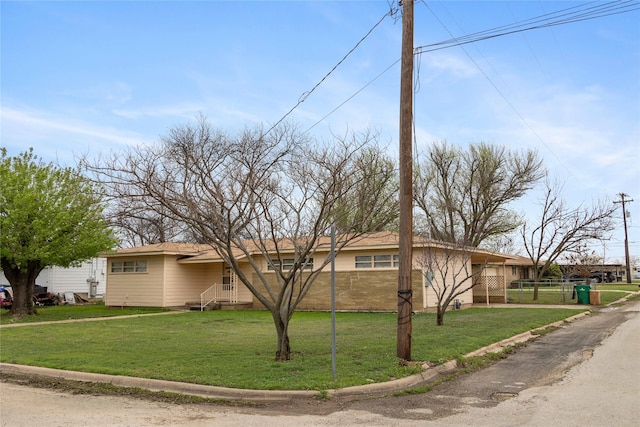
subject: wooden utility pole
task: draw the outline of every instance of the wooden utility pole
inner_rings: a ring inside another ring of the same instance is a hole
[[[404,360],[411,360],[412,308],[412,284],[411,280],[413,239],[413,174],[412,145],[413,99],[413,30],[414,23],[413,18],[414,0],[402,0],[402,45],[401,68],[399,132],[399,170],[400,176],[399,193],[399,255],[398,278],[398,293],[397,356]]]
[[[617,201],[614,201],[614,203],[621,203],[623,214],[623,219],[625,238],[624,242],[625,246],[625,259],[626,283],[631,285],[631,276],[630,261],[628,241],[627,223],[626,219],[627,215],[625,204],[627,202],[633,202],[633,199],[625,199],[630,196],[624,193],[619,193],[621,200]]]

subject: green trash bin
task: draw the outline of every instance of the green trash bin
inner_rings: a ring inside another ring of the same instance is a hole
[[[575,291],[577,295],[577,302],[578,304],[582,304],[589,305],[590,303],[590,292],[591,286],[587,284],[585,285],[576,285],[575,287]]]

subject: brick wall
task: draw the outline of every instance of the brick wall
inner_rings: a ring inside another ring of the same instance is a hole
[[[398,270],[368,270],[341,272],[336,272],[336,309],[354,311],[397,311],[397,303]],[[306,296],[297,308],[303,310],[331,310],[331,297],[330,272],[321,272]],[[422,279],[420,270],[414,270],[412,277],[412,286],[414,293],[414,307],[421,307],[422,303],[415,300],[422,285]],[[262,307],[262,306],[254,297],[254,307]],[[254,274],[253,284],[259,283],[258,277]],[[264,275],[269,278],[273,277],[273,272]]]

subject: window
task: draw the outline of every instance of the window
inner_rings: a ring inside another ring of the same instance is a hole
[[[294,259],[282,259],[282,270],[285,271],[291,270],[293,268],[295,261]],[[303,270],[313,270],[313,258],[308,258],[305,263],[302,267]],[[280,260],[276,259],[272,259],[271,262],[273,263],[268,265],[268,270],[274,270],[274,266],[280,266]]]
[[[372,257],[370,256],[356,256],[355,259],[355,267],[358,268],[371,268],[372,266]]]
[[[374,268],[389,268],[392,266],[391,261],[391,255],[375,255],[374,258]]]
[[[516,266],[512,266],[511,271],[512,269],[512,276],[518,275],[517,274],[517,268]]]
[[[147,273],[147,260],[143,261],[111,261],[111,273]]]
[[[382,254],[371,256],[372,255],[362,256],[355,256],[355,268],[397,268],[399,263],[399,255]]]

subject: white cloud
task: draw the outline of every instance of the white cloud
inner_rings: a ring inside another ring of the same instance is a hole
[[[191,119],[206,109],[206,105],[199,103],[182,103],[169,106],[132,109],[113,109],[112,114],[129,119],[138,119],[144,117],[177,117]]]
[[[128,133],[126,134],[116,129],[109,127],[105,127],[83,122],[41,113],[36,113],[21,111],[3,107],[0,111],[0,116],[3,128],[7,127],[10,128],[15,127],[28,126],[31,131],[52,131],[64,133],[74,134],[96,138],[102,140],[124,145],[133,145],[138,144],[142,137]]]

